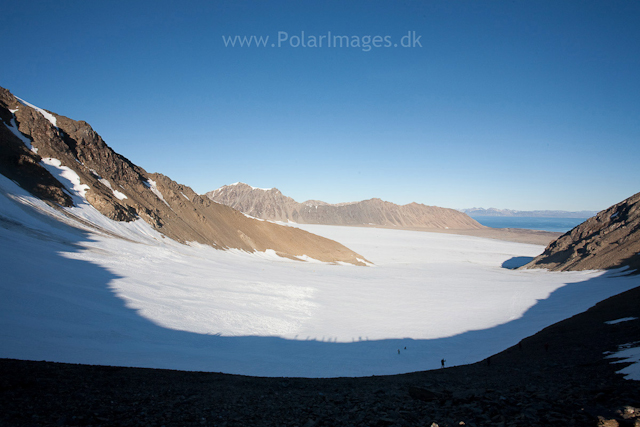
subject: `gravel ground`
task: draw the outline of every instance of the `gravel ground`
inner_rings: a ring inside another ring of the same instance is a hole
[[[160,426],[435,426],[640,426],[640,382],[625,379],[615,372],[625,366],[603,358],[603,352],[617,350],[619,344],[640,341],[640,319],[609,325],[604,321],[626,317],[640,317],[640,287],[606,300],[587,311],[550,327],[499,354],[476,364],[394,376],[324,379],[278,378],[261,378],[209,373],[80,365],[0,359],[0,426],[130,426],[137,425]]]

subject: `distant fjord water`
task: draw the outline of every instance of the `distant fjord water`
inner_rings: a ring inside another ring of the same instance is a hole
[[[516,228],[557,232],[567,232],[588,219],[586,218],[561,218],[539,217],[493,216],[471,216],[482,225],[494,228]]]

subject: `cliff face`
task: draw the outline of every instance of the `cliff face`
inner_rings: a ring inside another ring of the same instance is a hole
[[[545,268],[556,271],[602,269],[608,269],[627,266],[633,269],[640,269],[640,192],[590,218],[554,241],[546,248],[544,252],[522,268]]]
[[[401,206],[378,199],[373,199],[350,203],[333,204],[312,200],[302,203],[283,195],[278,189],[263,189],[255,188],[243,183],[238,183],[220,188],[205,194],[211,199],[234,208],[251,216],[276,221],[292,221],[298,223],[340,225],[365,225],[396,226],[432,229],[479,229],[484,227],[465,214],[455,210],[413,203]]]
[[[73,199],[62,184],[43,167],[43,162],[59,161],[61,166],[68,167],[78,176],[82,185],[88,186],[85,196],[86,200],[105,216],[117,221],[130,221],[141,218],[166,236],[182,243],[193,241],[213,246],[220,249],[235,248],[247,251],[263,251],[270,249],[282,256],[293,258],[304,255],[323,261],[331,262],[340,261],[361,265],[364,258],[338,243],[301,230],[252,219],[235,210],[198,195],[190,188],[175,182],[162,174],[149,173],[112,150],[86,122],[73,120],[32,106],[14,97],[8,90],[0,88],[0,172],[18,183],[33,194],[53,204],[65,207],[73,206]]]

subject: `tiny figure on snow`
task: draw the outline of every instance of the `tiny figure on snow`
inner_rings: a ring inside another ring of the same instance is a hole
[[[444,368],[445,366],[445,362],[447,361],[443,358],[442,360],[441,358],[441,368]]]

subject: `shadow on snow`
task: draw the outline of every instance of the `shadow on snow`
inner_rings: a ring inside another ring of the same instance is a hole
[[[502,268],[511,269],[516,269],[520,267],[525,265],[534,259],[534,257],[522,256],[517,256],[509,259],[503,262],[501,266]]]
[[[492,328],[465,332],[454,336],[434,339],[390,339],[344,343],[284,339],[276,337],[207,335],[170,329],[158,325],[140,315],[113,292],[109,284],[119,277],[99,265],[61,255],[85,250],[79,244],[91,240],[90,234],[67,226],[57,225],[62,234],[49,236],[23,229],[10,221],[0,221],[0,230],[3,243],[0,253],[6,266],[0,286],[2,315],[0,319],[3,343],[0,357],[92,364],[147,367],[207,371],[263,376],[296,376],[319,377],[384,375],[440,368],[440,359],[445,358],[448,366],[476,362],[513,345],[547,326],[585,310],[601,300],[639,285],[640,278],[622,278],[611,272],[579,283],[572,283],[556,290],[546,299],[540,300],[520,317]],[[523,257],[516,257],[502,264],[507,269],[526,263]],[[45,215],[30,213],[42,216],[41,220],[51,222]]]

